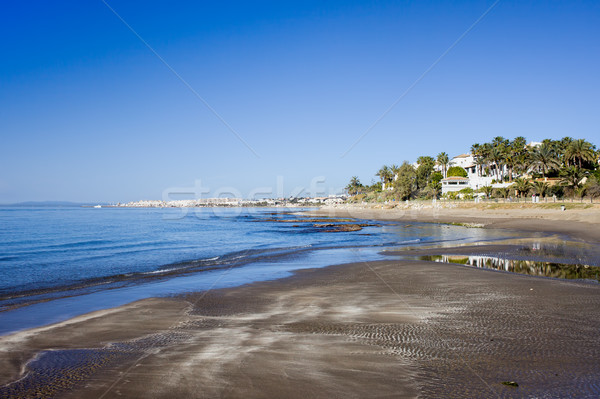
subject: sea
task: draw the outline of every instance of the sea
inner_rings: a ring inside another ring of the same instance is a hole
[[[361,231],[332,232],[320,225],[327,223],[296,214],[309,209],[257,208],[166,208],[2,207],[0,211],[0,335],[59,322],[90,312],[114,307],[149,297],[166,297],[181,294],[236,286],[290,276],[295,270],[324,267],[329,265],[389,259],[384,250],[428,245],[453,246],[475,242],[501,240],[519,236],[516,232],[437,224],[370,221],[363,220],[343,221],[338,223],[367,223]]]

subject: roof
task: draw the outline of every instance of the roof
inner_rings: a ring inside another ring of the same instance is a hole
[[[442,181],[468,181],[469,179],[470,178],[455,176],[451,176],[453,177],[448,177],[441,180]]]
[[[466,158],[470,156],[470,154],[463,154],[456,156],[453,158],[451,159],[462,158]]]

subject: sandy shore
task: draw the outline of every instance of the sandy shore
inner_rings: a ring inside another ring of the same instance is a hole
[[[302,271],[287,279],[168,299],[151,299],[88,315],[51,326],[0,337],[0,397],[157,397],[247,397],[251,398],[300,397],[597,397],[600,393],[600,339],[600,288],[597,284],[532,277],[429,262],[391,260]],[[591,219],[570,221],[569,230],[564,230],[564,220],[531,220],[530,225],[542,221],[549,230],[569,233],[591,242],[598,239],[596,233],[586,232]],[[487,215],[478,218],[454,220],[515,228],[521,221]],[[487,245],[486,253],[510,252],[514,247]],[[364,217],[389,218],[378,210],[362,210]],[[456,253],[468,253],[476,248],[460,247]],[[518,388],[502,384],[511,380],[518,384]],[[424,220],[423,215],[410,220]]]
[[[346,205],[323,207],[316,211],[312,211],[307,214],[335,217],[350,217],[366,219],[426,222],[437,223],[464,223],[479,224],[486,228],[497,228],[512,229],[524,231],[536,231],[551,232],[568,235],[570,237],[593,243],[600,243],[600,204],[574,203],[565,202],[566,210],[561,212],[560,203],[538,204],[521,203],[505,204],[438,204],[434,206],[429,203],[424,205],[416,204],[396,206],[392,209],[385,205]]]

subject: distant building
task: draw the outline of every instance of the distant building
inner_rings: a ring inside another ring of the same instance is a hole
[[[542,142],[536,142],[532,141],[526,145],[527,147],[531,148],[540,147],[542,144]]]
[[[450,167],[455,166],[466,168],[467,165],[471,165],[475,163],[474,161],[474,157],[470,154],[462,154],[452,158],[449,162]]]
[[[441,180],[442,188],[442,195],[446,194],[450,192],[457,192],[461,190],[469,187],[469,178],[452,176],[452,177],[445,178]]]
[[[451,167],[456,166],[461,167],[466,170],[470,177],[475,177],[477,174],[477,166],[474,157],[470,154],[462,154],[455,157],[450,160],[449,165]]]

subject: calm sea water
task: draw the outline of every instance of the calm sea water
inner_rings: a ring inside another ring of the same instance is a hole
[[[389,247],[438,243],[447,245],[504,238],[512,233],[429,224],[404,224],[380,222],[357,232],[324,232],[314,227],[312,222],[295,221],[287,223],[279,221],[297,218],[273,209],[240,208],[159,209],[103,208],[0,208],[0,311],[0,334],[53,322],[94,310],[115,306],[142,298],[239,285],[255,281],[284,277],[294,270],[342,263],[380,259],[380,251]]]

